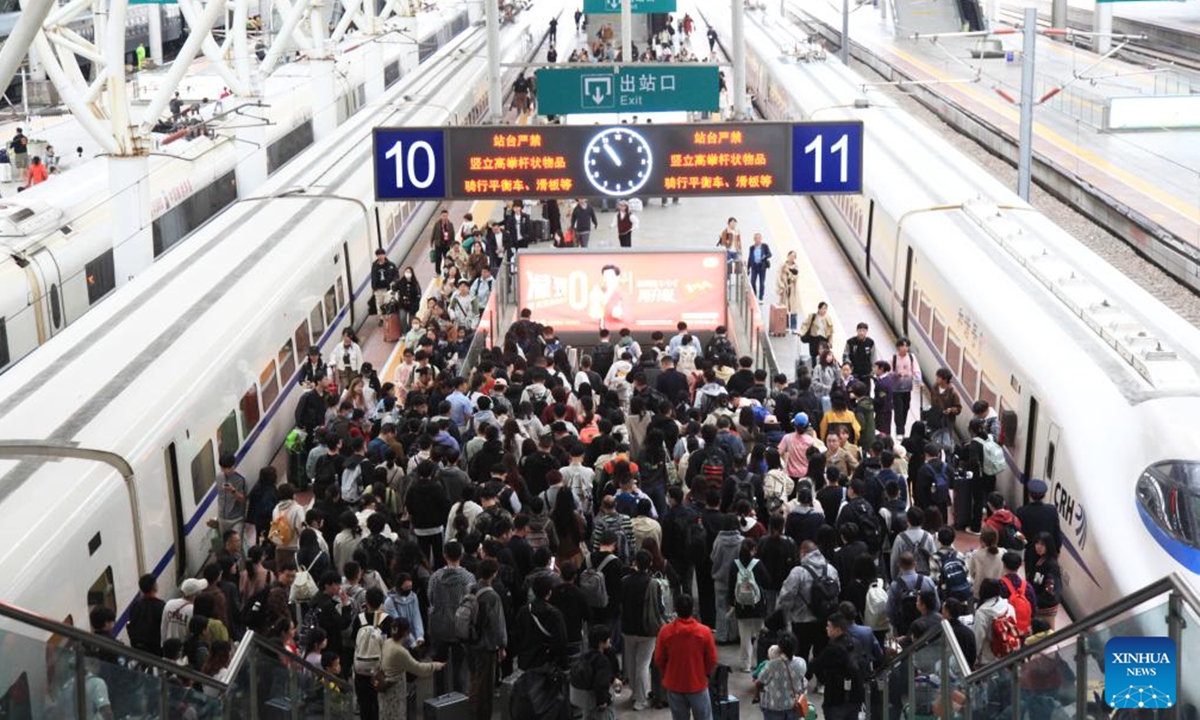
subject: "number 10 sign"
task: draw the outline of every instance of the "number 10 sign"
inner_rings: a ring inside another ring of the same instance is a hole
[[[861,193],[862,189],[863,165],[863,123],[859,121],[836,122],[811,122],[795,124],[792,131],[792,193],[803,194]]]
[[[374,136],[374,144],[376,199],[383,200],[419,198],[438,199],[446,197],[447,182],[444,158],[444,135],[443,130],[378,128]]]

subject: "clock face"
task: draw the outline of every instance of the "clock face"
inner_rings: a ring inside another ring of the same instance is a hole
[[[641,134],[623,127],[604,129],[591,139],[585,148],[584,163],[589,181],[600,192],[610,196],[628,196],[642,188],[649,179],[652,167],[652,154],[650,145]]]

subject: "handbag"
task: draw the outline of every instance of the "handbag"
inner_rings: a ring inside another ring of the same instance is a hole
[[[812,324],[815,320],[815,314],[810,314],[809,318],[806,320],[805,325],[808,329],[802,334],[800,340],[806,344],[811,344],[815,339],[811,334],[811,328]]]
[[[810,705],[805,692],[800,692],[795,699],[795,707],[798,717],[803,720],[808,717],[810,710]],[[794,683],[790,668],[790,661],[785,661],[785,669],[787,673],[789,685],[789,689],[794,689]]]
[[[437,262],[438,254],[438,250],[435,248],[431,248],[428,255],[430,262]]]

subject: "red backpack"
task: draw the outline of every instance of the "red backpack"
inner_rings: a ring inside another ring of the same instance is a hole
[[[1032,607],[1024,592],[1027,582],[1018,577],[1018,585],[1014,586],[1011,580],[1006,576],[1001,578],[1002,585],[1007,589],[1009,594],[1008,601],[1014,610],[1016,629],[1022,637],[1030,635],[1033,613]]]
[[[990,648],[995,658],[1002,658],[1015,651],[1021,647],[1021,638],[1017,629],[1017,625],[1012,616],[1007,613],[994,618],[991,625],[990,642]]]

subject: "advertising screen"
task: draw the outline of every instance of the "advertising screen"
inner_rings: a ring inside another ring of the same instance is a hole
[[[639,252],[576,251],[541,253],[524,251],[518,255],[518,287],[520,307],[530,309],[536,322],[554,327],[558,333],[593,332],[605,328],[615,333],[625,327],[639,334],[656,330],[673,331],[680,320],[687,322],[691,330],[706,331],[726,323],[725,260],[723,253],[707,251]]]

